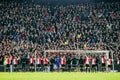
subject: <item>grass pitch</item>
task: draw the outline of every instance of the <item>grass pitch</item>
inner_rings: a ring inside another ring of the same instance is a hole
[[[120,80],[120,73],[104,73],[100,72],[96,73],[88,73],[82,72],[84,73],[78,72],[47,72],[49,73],[45,72],[12,72],[14,73],[6,72],[1,72],[0,75],[0,80]]]

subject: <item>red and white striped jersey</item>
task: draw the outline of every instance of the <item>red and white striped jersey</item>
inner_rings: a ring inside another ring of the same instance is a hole
[[[30,59],[30,64],[34,64],[35,60],[34,58],[30,58],[29,61]]]
[[[35,64],[41,64],[41,60],[43,60],[41,58],[37,58],[36,61],[37,63]]]
[[[11,63],[11,59],[10,58],[6,58],[6,63],[9,64]]]
[[[96,65],[96,58],[92,58],[92,65]]]
[[[112,65],[112,59],[111,58],[107,60],[107,64],[110,65]]]
[[[66,65],[66,58],[64,57],[65,58],[61,58],[61,65]]]
[[[101,57],[101,62],[106,64],[107,59],[105,58],[107,57]]]
[[[47,58],[43,58],[44,65],[45,64],[49,64],[49,60]]]
[[[18,64],[18,58],[13,58],[13,62],[14,66],[16,64]]]
[[[90,64],[90,58],[86,56],[85,63],[86,64]]]

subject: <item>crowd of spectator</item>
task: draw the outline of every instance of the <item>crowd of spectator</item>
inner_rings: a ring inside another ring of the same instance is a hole
[[[20,3],[14,2],[9,2],[11,3],[3,2],[5,3],[0,3],[0,61],[3,61],[5,55],[6,56],[16,56],[20,58],[29,54],[31,55],[37,52],[37,54],[43,54],[44,49],[45,50],[110,50],[114,51],[114,56],[115,58],[120,56],[120,8],[120,4],[119,2],[107,3],[102,2],[96,3],[84,3],[73,5],[53,5],[55,6],[49,5],[41,5],[29,2],[24,2]]]

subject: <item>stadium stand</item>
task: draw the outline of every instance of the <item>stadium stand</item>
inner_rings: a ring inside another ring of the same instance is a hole
[[[69,60],[68,64],[70,64],[69,61],[71,60],[75,61],[75,59],[69,59],[71,55],[72,58],[77,57],[77,54],[73,53],[62,53],[65,55],[60,55],[61,53],[58,54],[54,53],[47,53],[46,57],[44,57],[44,50],[105,50],[114,51],[114,59],[117,71],[120,67],[120,65],[117,65],[120,60],[120,2],[98,2],[82,3],[76,4],[78,3],[70,4],[58,5],[56,4],[52,5],[52,3],[47,5],[43,4],[39,5],[39,3],[34,3],[30,1],[19,2],[13,1],[9,2],[9,3],[5,1],[0,3],[0,64],[3,65],[7,65],[8,68],[10,64],[14,64],[16,71],[20,70],[27,71],[27,70],[34,71],[31,69],[34,69],[34,64],[36,60],[30,59],[35,57],[39,58],[40,56],[42,62],[37,66],[39,67],[43,67],[45,68],[40,70],[43,71],[45,70],[47,65],[50,64],[50,66],[55,67],[51,64],[59,64],[59,59],[57,58],[60,58],[64,56]],[[19,67],[15,67],[15,65],[19,65]],[[57,59],[58,62],[54,61]],[[31,66],[30,70],[28,67]],[[35,52],[36,54],[38,56],[35,56]],[[49,60],[49,63],[46,61]],[[51,72],[53,69],[52,67]],[[44,64],[44,66],[41,65]],[[75,65],[77,64],[76,62]],[[63,66],[64,68],[64,63]],[[70,67],[69,65],[68,68]]]

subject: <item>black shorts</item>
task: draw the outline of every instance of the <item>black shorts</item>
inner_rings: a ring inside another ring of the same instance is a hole
[[[84,65],[87,67],[89,67],[89,64]]]
[[[14,67],[17,67],[17,64],[14,64]]]
[[[113,65],[108,65],[109,68],[113,67],[111,66]]]
[[[41,67],[41,64],[37,64],[37,67]]]
[[[61,67],[65,67],[64,63],[62,66],[61,64]]]
[[[48,64],[44,64],[44,66],[48,66]]]
[[[83,67],[83,64],[80,64],[80,67]]]
[[[34,66],[33,62],[32,64],[31,62],[30,66]]]
[[[102,67],[105,67],[107,65],[104,63],[102,63]]]
[[[10,67],[10,64],[7,64],[6,67]]]
[[[96,67],[96,65],[92,65],[92,68]]]

